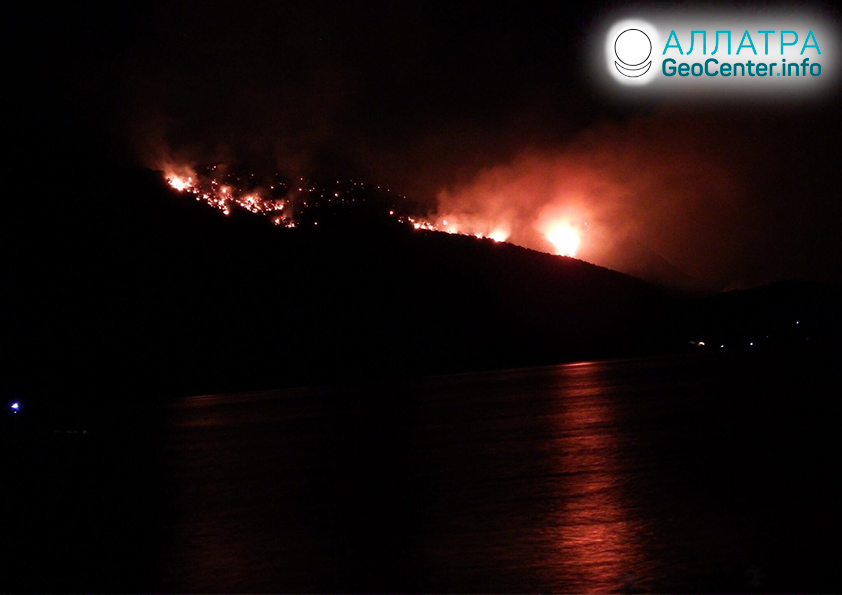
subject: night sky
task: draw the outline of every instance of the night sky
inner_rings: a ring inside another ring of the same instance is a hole
[[[553,208],[579,207],[591,230],[579,258],[622,270],[630,253],[652,255],[679,269],[697,287],[713,290],[747,287],[787,278],[842,283],[842,200],[838,188],[839,89],[818,100],[755,98],[739,102],[627,101],[606,96],[593,83],[587,56],[589,34],[610,14],[624,8],[634,15],[651,9],[650,5],[515,3],[491,6],[451,3],[355,3],[339,8],[327,3],[247,3],[99,4],[82,2],[57,9],[17,8],[12,20],[16,29],[28,32],[28,42],[11,48],[7,78],[15,105],[11,141],[17,149],[11,164],[31,180],[58,162],[96,171],[111,167],[159,167],[163,161],[239,161],[258,169],[279,169],[294,175],[357,176],[395,188],[440,213],[458,211],[507,216],[513,228],[526,228]],[[812,7],[823,18],[840,20],[837,12],[827,4]],[[523,232],[518,243],[541,250],[541,240]]]

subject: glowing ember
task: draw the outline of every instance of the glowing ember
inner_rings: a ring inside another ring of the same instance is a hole
[[[571,257],[575,256],[580,243],[580,238],[578,232],[572,227],[565,223],[553,225],[545,234],[546,239],[553,245],[556,254]]]
[[[254,176],[247,176],[245,181],[240,177],[228,174],[226,182],[240,182],[238,183],[225,183],[215,176],[224,176],[223,168],[215,165],[199,173],[185,166],[170,169],[165,174],[166,181],[174,189],[180,192],[193,194],[197,200],[203,201],[228,216],[231,212],[231,207],[235,205],[255,214],[267,214],[284,209],[285,201],[271,195],[278,192],[276,184],[270,184],[267,188],[244,190],[243,186],[252,181]]]

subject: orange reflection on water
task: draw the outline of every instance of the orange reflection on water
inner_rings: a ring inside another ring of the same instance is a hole
[[[621,431],[614,408],[605,388],[606,376],[601,373],[604,362],[560,367],[559,410],[554,417],[555,438],[553,448],[558,462],[557,507],[548,524],[548,540],[556,554],[547,566],[553,582],[566,592],[634,592],[646,589],[651,570],[643,548],[646,527],[640,519],[635,519],[630,503],[628,486],[629,478],[623,475],[620,459],[622,455]]]

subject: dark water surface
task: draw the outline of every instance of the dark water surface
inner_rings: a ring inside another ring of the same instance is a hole
[[[3,590],[98,590],[204,592],[327,592],[388,591],[455,592],[838,592],[840,588],[840,420],[835,404],[842,393],[831,359],[743,353],[708,357],[689,356],[586,363],[330,388],[311,388],[181,399],[145,415],[145,421],[84,436],[56,434],[39,442],[14,443],[5,454],[7,508]]]

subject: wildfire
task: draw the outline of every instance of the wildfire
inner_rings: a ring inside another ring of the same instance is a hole
[[[556,223],[551,226],[549,230],[545,233],[545,238],[553,245],[556,254],[571,257],[575,256],[580,244],[580,237],[578,231],[573,227],[566,223]]]
[[[301,177],[290,180],[277,174],[273,177],[260,179],[253,174],[234,174],[221,164],[200,169],[183,166],[165,168],[164,177],[169,186],[181,193],[187,194],[229,216],[236,207],[254,214],[267,216],[272,225],[288,228],[319,224],[318,218],[331,214],[327,209],[369,200],[372,192],[391,194],[390,190],[360,182],[338,180],[321,183]],[[432,220],[406,212],[407,198],[399,195],[403,202],[384,202],[382,214],[416,230],[464,235],[501,242],[507,242],[512,235],[511,223],[507,217],[499,215],[492,219],[478,217],[474,214],[462,213],[441,214]],[[556,255],[574,257],[579,249],[581,238],[578,229],[569,222],[569,217],[559,221],[558,215],[552,215],[549,224],[536,225],[536,229],[552,246]]]
[[[510,233],[507,227],[497,227],[490,233],[488,237],[493,240],[497,242],[502,242],[508,239]]]
[[[170,186],[179,191],[184,191],[189,189],[192,185],[192,177],[183,178],[182,176],[172,175],[167,178],[167,180]]]
[[[178,173],[190,168],[182,167],[165,169],[164,176],[168,184],[177,191],[194,195],[197,201],[202,201],[220,211],[225,215],[231,215],[232,207],[236,206],[256,214],[270,214],[278,212],[284,209],[285,201],[271,196],[275,188],[274,184],[269,186],[266,191],[254,190],[245,191],[226,180],[217,179],[218,166],[211,166],[203,172]],[[241,178],[236,178],[230,181],[252,182]],[[277,217],[272,222],[280,224]]]

